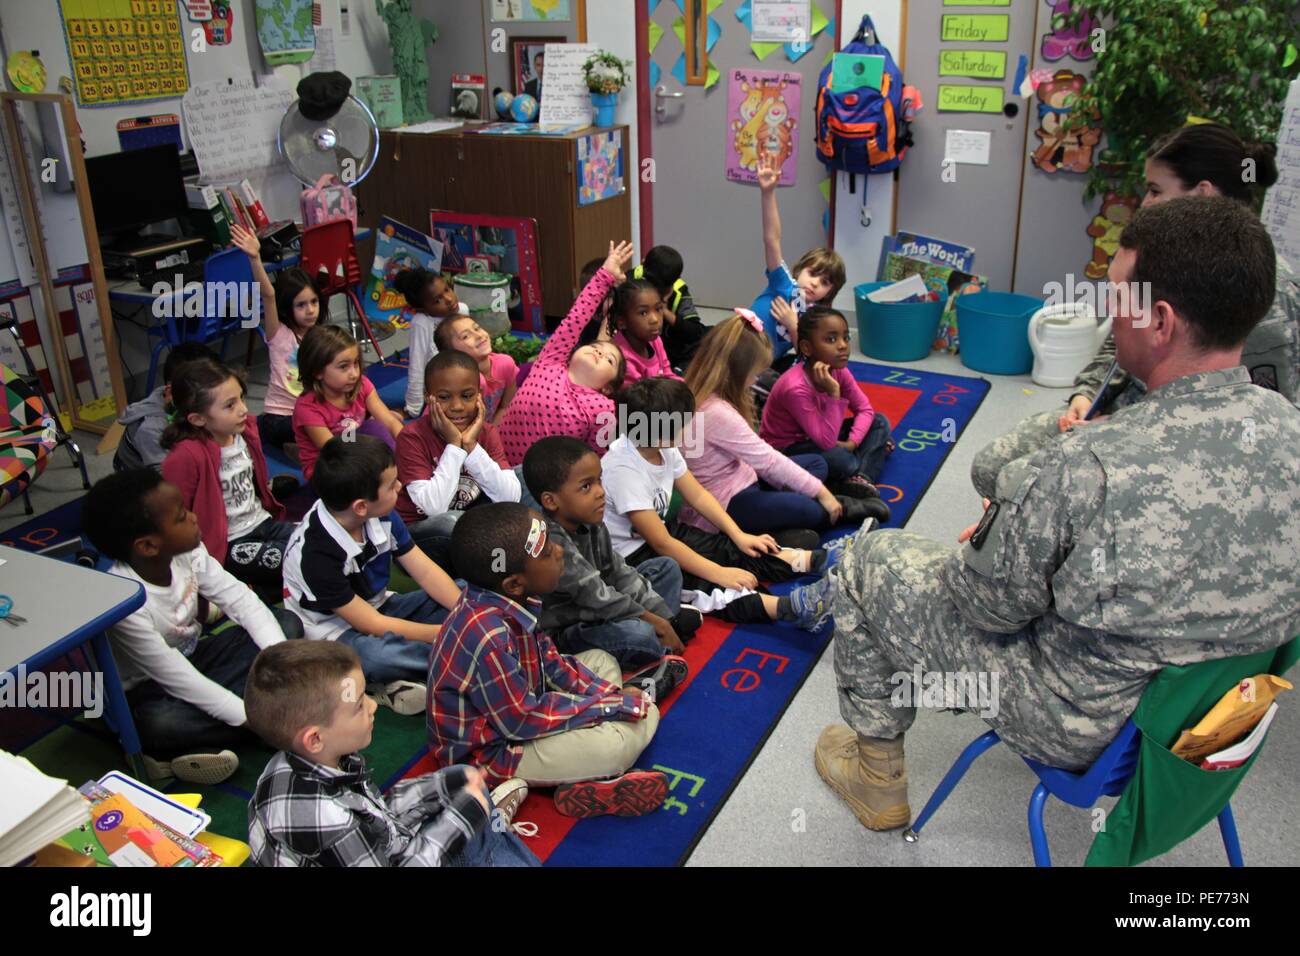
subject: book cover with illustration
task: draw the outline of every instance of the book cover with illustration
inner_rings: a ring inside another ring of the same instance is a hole
[[[162,824],[139,809],[124,795],[110,792],[93,781],[81,786],[78,791],[91,803],[91,821],[61,837],[60,842],[75,852],[94,858],[99,865],[119,867],[185,867],[218,865],[222,859],[207,847]]]
[[[889,255],[894,254],[948,266],[970,274],[973,270],[975,254],[973,248],[944,240],[907,232],[900,232],[896,235],[885,237],[882,242],[882,250],[878,268],[878,281],[886,280],[884,275]]]
[[[402,270],[421,267],[434,272],[442,272],[443,244],[420,231],[388,217],[382,217],[376,232],[375,256],[370,274],[367,279],[364,306],[368,321],[390,323],[396,328],[409,328],[410,307],[403,296],[391,286],[392,279]]]
[[[945,265],[896,253],[889,253],[883,266],[880,281],[895,282],[917,274],[925,281],[927,288],[947,298],[933,345],[934,349],[956,353],[959,349],[959,343],[956,316],[956,300],[959,295],[988,290],[988,278],[957,269],[950,265]]]

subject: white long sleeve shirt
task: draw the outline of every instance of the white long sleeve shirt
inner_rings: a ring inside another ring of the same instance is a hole
[[[437,515],[453,509],[453,505],[465,503],[457,502],[457,495],[462,493],[462,471],[471,478],[492,502],[519,502],[521,495],[521,487],[514,469],[503,468],[489,456],[481,444],[476,444],[473,451],[467,455],[459,446],[446,446],[440,455],[437,466],[429,479],[414,481],[405,486],[413,503],[427,516]]]
[[[222,609],[228,617],[244,628],[259,647],[266,647],[286,639],[275,618],[254,592],[219,565],[201,544],[195,549],[172,559],[170,585],[162,587],[143,580],[128,564],[118,561],[109,569],[110,573],[142,583],[146,593],[145,605],[110,629],[110,638],[125,690],[152,679],[170,695],[188,703],[233,727],[247,722],[242,698],[201,674],[188,659],[195,649],[203,628],[197,618],[200,594]]]

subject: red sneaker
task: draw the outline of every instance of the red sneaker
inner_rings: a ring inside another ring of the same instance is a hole
[[[667,796],[669,788],[666,774],[658,771],[631,770],[621,776],[605,780],[596,780],[562,785],[556,788],[553,799],[557,811],[564,816],[583,818],[606,815],[629,817],[646,815],[660,808]]]

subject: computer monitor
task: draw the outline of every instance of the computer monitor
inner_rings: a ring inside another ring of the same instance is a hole
[[[86,159],[86,167],[97,231],[103,236],[131,234],[146,226],[184,216],[188,207],[177,147],[172,143],[143,148]]]

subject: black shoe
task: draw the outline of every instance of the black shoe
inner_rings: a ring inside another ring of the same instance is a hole
[[[694,607],[682,605],[677,614],[670,621],[674,630],[683,642],[690,641],[702,625],[703,617],[702,613]]]
[[[878,498],[868,498],[864,499],[836,496],[844,510],[840,523],[849,524],[859,524],[867,518],[873,518],[880,523],[888,522],[891,513],[888,505],[882,500]]]
[[[842,481],[832,483],[828,486],[834,495],[861,499],[870,498],[880,498],[879,492],[875,485],[860,475],[854,475]]]
[[[666,655],[659,660],[647,665],[624,680],[623,687],[632,686],[649,693],[652,702],[663,701],[672,690],[686,679],[689,673],[688,665],[682,657],[673,655]]]
[[[301,487],[300,483],[296,477],[286,474],[273,477],[270,483],[272,495],[279,501],[283,502]]]
[[[820,547],[820,535],[815,531],[808,529],[788,529],[772,534],[772,536],[782,548],[801,550],[814,550]]]

